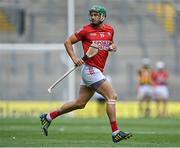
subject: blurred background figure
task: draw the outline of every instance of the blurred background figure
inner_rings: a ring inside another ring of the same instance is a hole
[[[144,58],[142,61],[142,65],[138,71],[138,83],[139,81],[138,89],[138,93],[137,97],[139,101],[139,112],[141,116],[145,117],[149,117],[150,115],[150,102],[153,96],[152,79],[152,70],[150,66],[150,60],[148,58]]]
[[[169,97],[168,82],[167,84],[168,78],[168,73],[166,69],[165,71],[165,63],[161,61],[158,61],[156,64],[156,69],[153,73],[154,90],[154,95],[156,103],[157,115],[157,117],[163,117],[167,115],[167,101]]]
[[[105,101],[106,103],[105,97],[100,94],[96,92],[93,96],[94,100],[95,99],[97,103],[97,116],[100,117],[104,117],[105,115],[105,107],[106,109]],[[112,79],[111,76],[107,75],[105,75],[106,79],[111,83],[112,83]]]

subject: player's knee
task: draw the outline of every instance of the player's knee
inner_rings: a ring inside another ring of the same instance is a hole
[[[107,103],[108,104],[116,104],[117,98],[117,94],[115,93],[113,94],[112,95],[112,96],[108,98]]]
[[[110,98],[111,99],[116,101],[117,99],[117,94],[115,93],[113,93]]]

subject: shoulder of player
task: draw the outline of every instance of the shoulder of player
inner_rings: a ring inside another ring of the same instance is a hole
[[[111,29],[113,29],[113,27],[109,24],[104,23],[103,25],[105,25],[103,27]]]
[[[103,27],[107,30],[114,30],[112,26],[109,24],[103,24],[104,26]]]
[[[84,24],[86,25],[82,26],[80,30],[82,30],[86,35],[86,33],[91,31],[92,30],[92,26],[89,24]]]
[[[86,24],[81,28],[86,29],[92,28],[91,24]]]
[[[74,33],[76,34],[80,32],[81,32],[82,35],[82,33],[85,34],[90,30],[90,24],[87,24],[83,26],[77,31]]]

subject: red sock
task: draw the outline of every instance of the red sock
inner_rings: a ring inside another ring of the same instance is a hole
[[[114,132],[118,130],[117,122],[115,121],[111,122],[112,133],[113,132]]]
[[[60,112],[58,111],[52,111],[54,112],[50,112],[49,114],[52,120],[59,116],[60,114]]]

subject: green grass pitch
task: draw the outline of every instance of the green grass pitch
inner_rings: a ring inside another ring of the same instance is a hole
[[[124,131],[129,131],[133,133],[133,135],[130,139],[121,141],[120,143],[114,144],[111,139],[111,130],[107,118],[101,118],[97,119],[93,118],[89,119],[85,119],[69,118],[62,117],[55,120],[52,123],[49,129],[49,137],[42,135],[41,131],[39,118],[0,118],[0,147],[63,147],[175,147],[180,146],[180,119],[167,118],[157,119],[118,119],[119,127]]]

